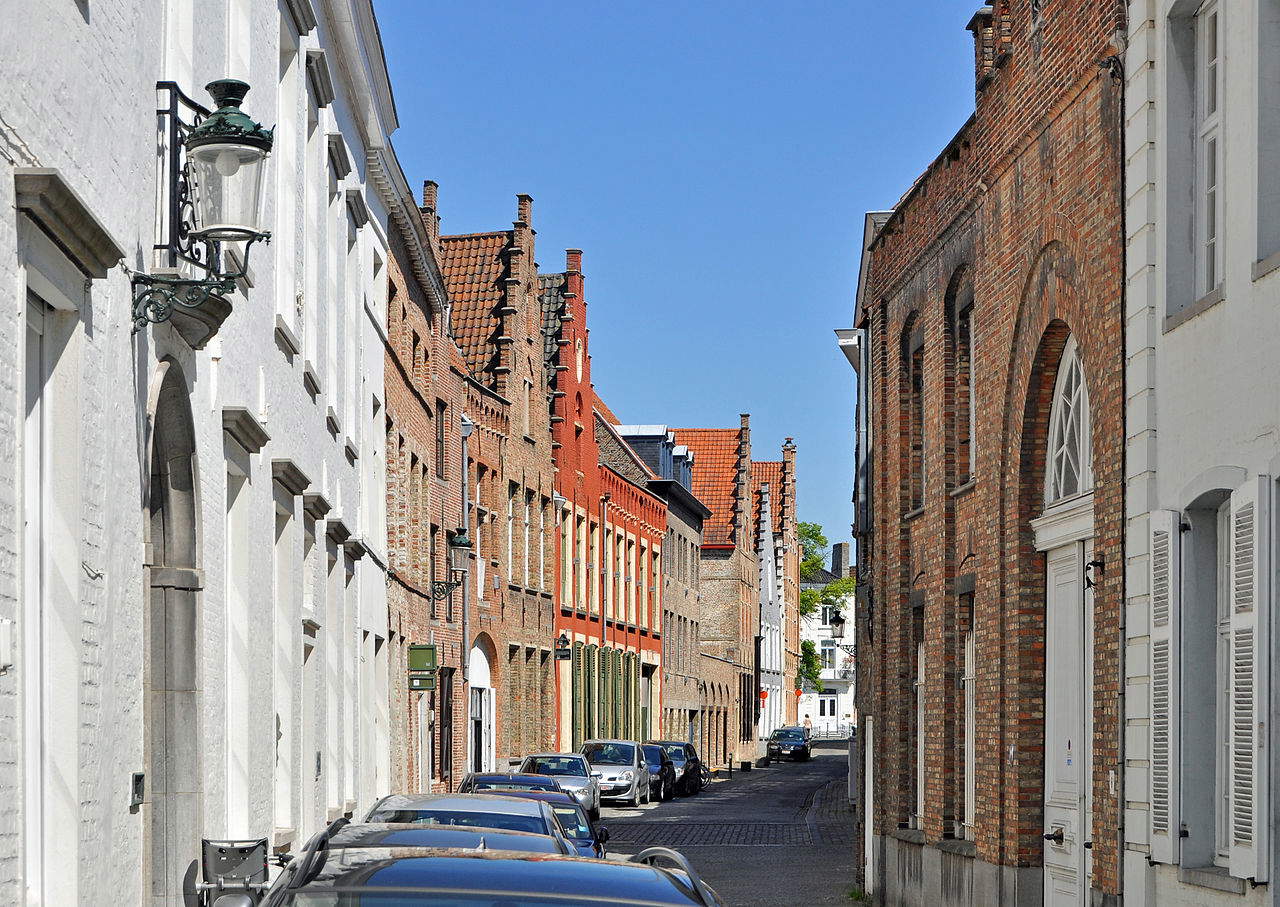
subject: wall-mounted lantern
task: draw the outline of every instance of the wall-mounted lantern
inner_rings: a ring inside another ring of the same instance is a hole
[[[465,529],[459,528],[449,540],[449,580],[432,581],[431,597],[437,601],[446,599],[465,582],[472,547]]]
[[[133,330],[169,320],[177,311],[194,310],[215,302],[230,312],[226,298],[247,275],[250,248],[258,240],[269,241],[270,234],[261,230],[261,212],[266,159],[273,145],[272,130],[262,128],[239,108],[250,86],[236,79],[221,79],[205,86],[217,105],[212,113],[185,96],[174,83],[162,82],[156,87],[169,93],[169,106],[158,111],[164,126],[167,149],[165,237],[156,250],[167,253],[167,267],[153,274],[134,274]],[[201,346],[215,332],[226,314],[198,317],[213,329],[197,334]],[[243,244],[240,248],[226,249],[225,243]]]
[[[572,644],[567,634],[563,631],[555,642],[555,654],[556,660],[571,660],[572,656]]]

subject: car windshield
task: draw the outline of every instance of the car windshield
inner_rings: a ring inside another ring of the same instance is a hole
[[[374,811],[368,818],[368,822],[401,823],[431,825],[431,824],[488,828],[544,834],[549,831],[541,817],[498,813],[446,811],[440,810],[403,808]]]
[[[580,839],[589,839],[594,837],[587,818],[581,808],[569,805],[553,805],[553,810],[567,836]]]
[[[647,763],[660,766],[663,762],[663,750],[661,746],[655,745],[644,745],[643,748]]]
[[[773,739],[791,741],[803,741],[804,737],[803,731],[800,729],[785,728],[774,731]]]
[[[571,900],[562,897],[520,894],[503,895],[492,892],[445,892],[410,889],[406,891],[386,892],[352,889],[337,891],[296,892],[287,894],[279,903],[288,907],[366,907],[406,907],[428,903],[434,907],[500,907],[517,904],[521,907],[563,907],[567,904],[580,905],[611,905],[617,903],[611,895],[578,894]],[[672,903],[696,903],[690,900]]]
[[[548,782],[524,781],[517,780],[487,781],[479,780],[474,782],[471,790],[478,791],[494,790],[499,791],[522,791],[526,790],[539,791],[557,791],[557,786]]]
[[[585,762],[581,757],[567,756],[547,756],[543,757],[529,757],[522,766],[522,771],[532,773],[556,776],[588,776]]]
[[[595,743],[584,745],[583,754],[590,763],[604,765],[633,765],[635,760],[635,746],[628,743],[610,742],[606,743]]]
[[[667,744],[664,747],[671,759],[675,762],[680,763],[685,761],[685,753],[683,744]]]

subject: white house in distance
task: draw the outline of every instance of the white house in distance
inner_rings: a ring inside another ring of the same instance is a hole
[[[806,716],[810,718],[816,736],[845,737],[858,721],[854,705],[855,679],[855,660],[852,652],[854,637],[852,630],[853,622],[854,596],[845,597],[840,607],[824,606],[813,614],[801,617],[801,642],[813,641],[822,664],[822,687],[819,691],[805,689],[799,698],[798,719],[802,725]],[[820,589],[836,578],[850,575],[853,568],[849,564],[850,543],[839,543],[832,546],[831,567],[818,582],[802,583],[801,589]],[[848,619],[848,631],[842,619]]]
[[[386,613],[383,376],[388,222],[417,212],[388,140],[397,120],[370,0],[118,0],[36,0],[8,19],[0,141],[0,482],[0,904],[181,904],[198,873],[200,838],[266,838],[273,849],[296,848],[331,818],[364,809],[388,787],[388,629]],[[137,306],[151,280],[198,276],[205,247],[177,225],[194,217],[181,169],[183,138],[214,105],[204,85],[229,76],[249,84],[243,112],[275,133],[262,177],[261,221],[230,180],[248,169],[244,137],[266,144],[266,136],[241,124],[216,134],[221,150],[194,182],[195,199],[222,200],[227,223],[272,232],[271,245],[224,237],[219,273],[234,275],[224,298],[206,297],[195,307]]]
[[[1251,905],[1273,903],[1277,864],[1276,780],[1280,773],[1274,670],[1276,652],[1277,480],[1280,476],[1280,372],[1280,104],[1280,5],[1273,2],[1161,0],[1130,4],[1126,81],[1127,340],[1126,575],[1124,896],[1127,904]]]

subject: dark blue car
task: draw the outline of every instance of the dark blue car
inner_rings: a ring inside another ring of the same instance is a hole
[[[508,796],[540,800],[547,803],[555,814],[565,836],[580,856],[602,858],[606,856],[605,844],[609,836],[608,830],[602,826],[595,826],[581,806],[570,795],[562,793],[527,790],[503,792]]]

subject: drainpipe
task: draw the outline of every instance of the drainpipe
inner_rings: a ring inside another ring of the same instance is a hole
[[[601,548],[600,555],[602,563],[600,565],[600,598],[599,602],[601,630],[600,640],[602,650],[606,645],[606,619],[605,605],[607,586],[607,573],[603,562],[607,556],[605,543],[608,507],[611,500],[611,492],[606,491],[601,496]],[[614,539],[616,549],[618,541],[615,530]],[[615,620],[617,602],[615,600]]]
[[[462,585],[461,648],[460,662],[463,673],[463,686],[468,691],[464,713],[468,718],[468,734],[470,730],[469,663],[469,619],[470,597],[470,558],[468,558]],[[462,520],[464,532],[469,534],[470,524],[470,511],[468,457],[468,440],[476,425],[464,414],[461,418],[460,435],[461,433]]]

